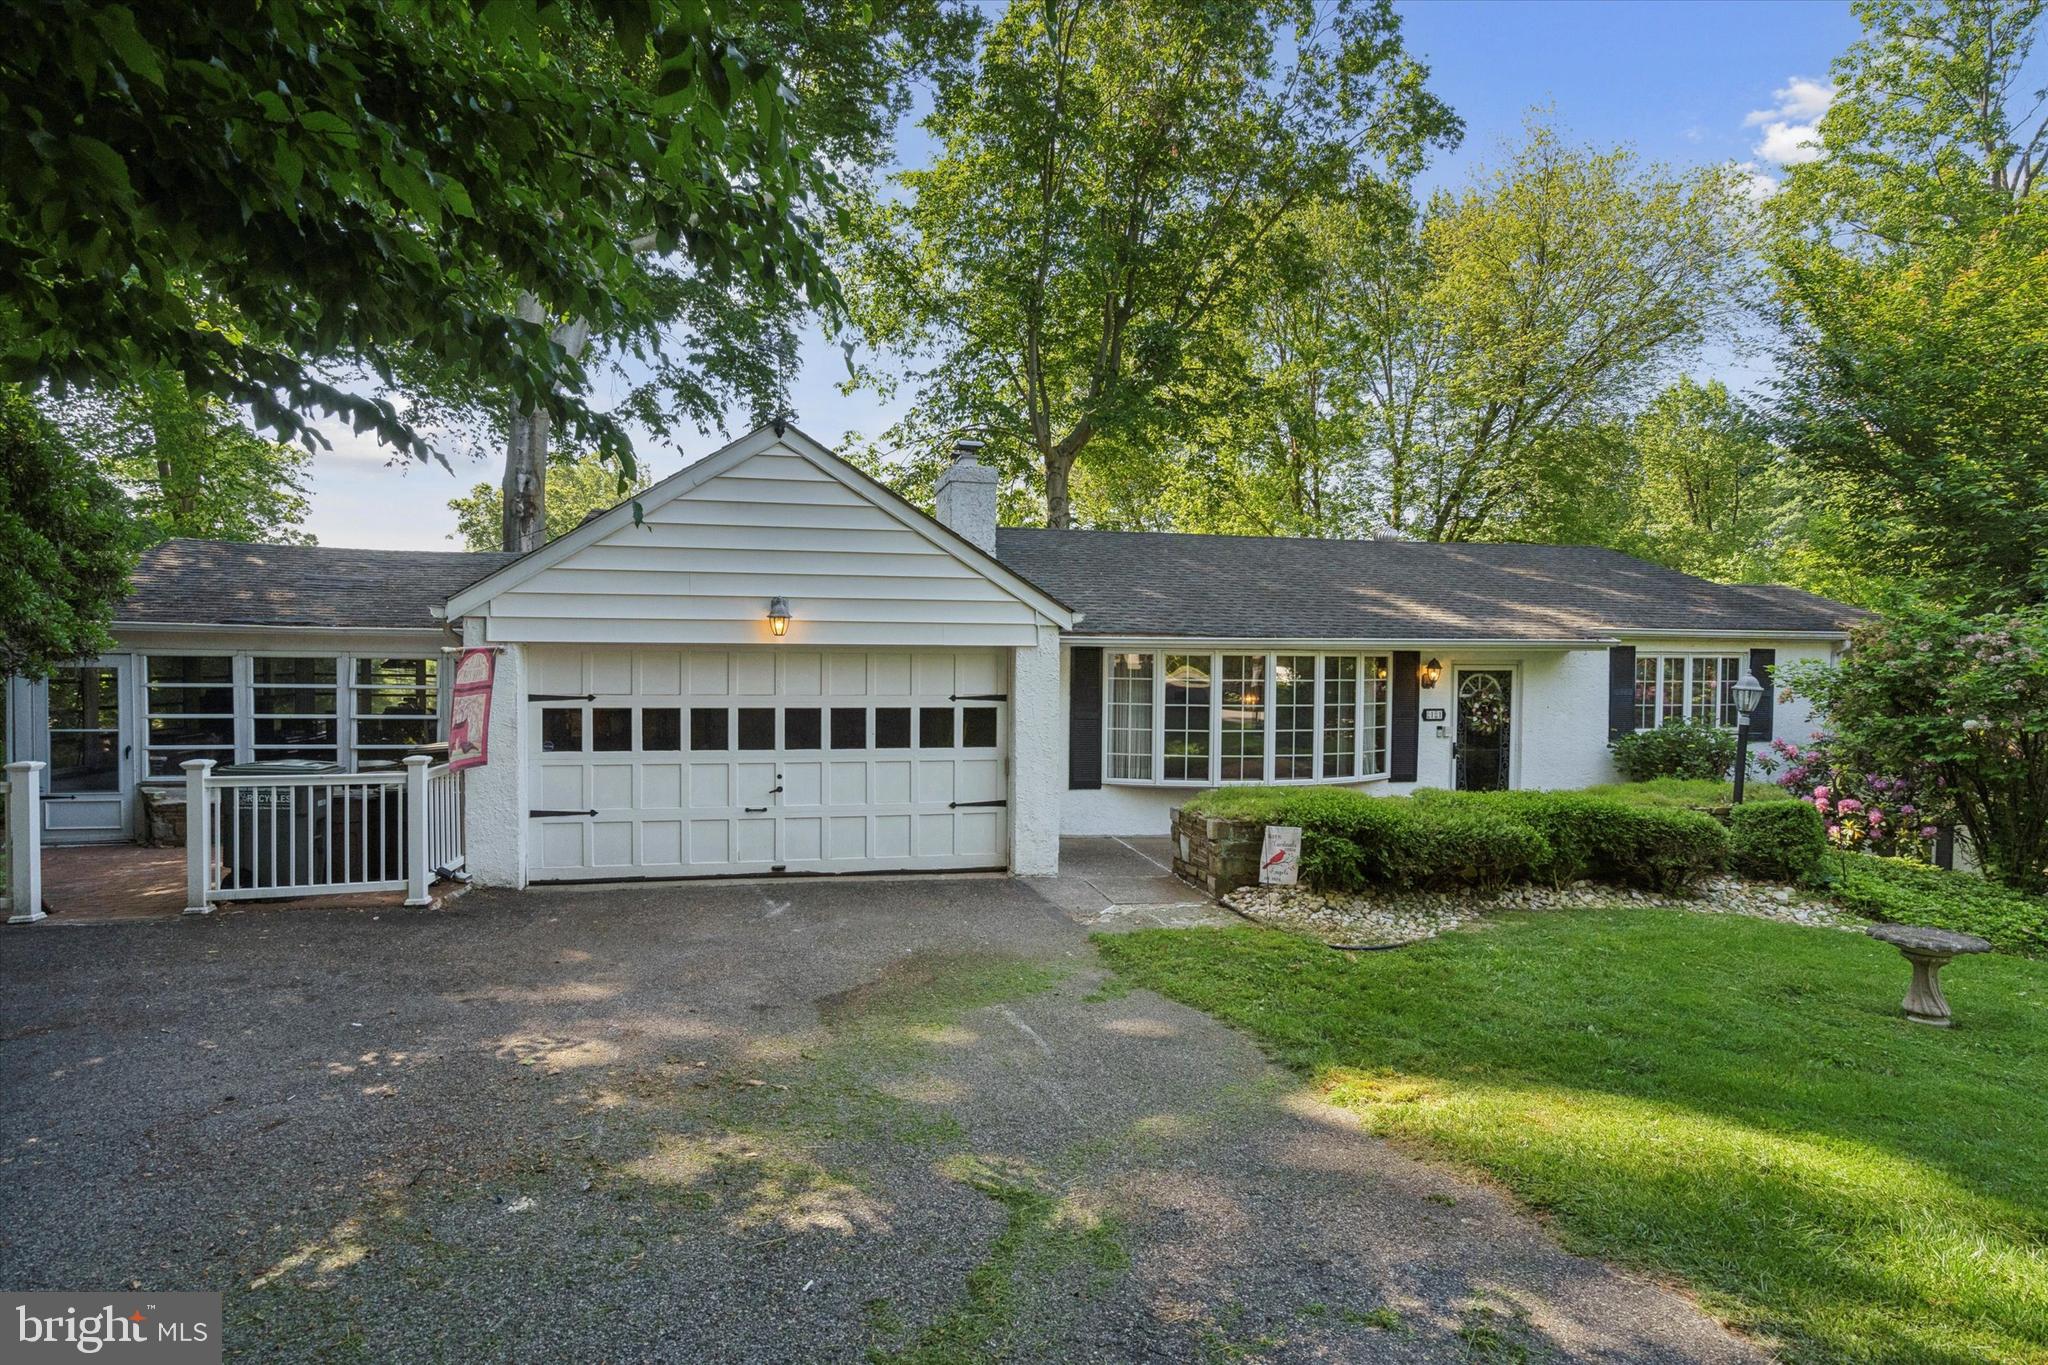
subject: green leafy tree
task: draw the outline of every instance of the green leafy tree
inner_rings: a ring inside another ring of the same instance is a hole
[[[184,537],[291,544],[314,543],[302,526],[310,508],[306,487],[311,459],[304,447],[267,440],[251,431],[221,400],[192,396],[178,379],[160,375],[114,395],[72,402],[59,408],[59,418],[74,443],[129,493],[140,532],[151,542]]]
[[[1404,53],[1391,3],[1230,0],[1197,7],[1157,0],[1111,5],[1093,0],[1018,1],[987,31],[972,71],[942,75],[926,125],[940,148],[932,165],[900,174],[854,209],[844,273],[853,314],[870,342],[910,362],[911,411],[883,443],[912,462],[906,483],[920,485],[957,434],[979,434],[1054,528],[1072,525],[1096,470],[1113,481],[1117,462],[1162,440],[1175,445],[1248,391],[1240,320],[1269,253],[1286,250],[1297,214],[1348,196],[1365,212],[1393,210],[1392,184],[1420,168],[1426,151],[1454,140],[1458,122],[1425,87],[1426,71]]]
[[[726,9],[696,0],[605,0],[602,32],[581,8],[524,0],[270,0],[262,6],[51,2],[11,7],[0,84],[0,379],[120,387],[160,373],[178,373],[194,394],[248,407],[262,429],[314,441],[308,418],[324,410],[415,454],[428,447],[388,401],[350,392],[323,376],[354,367],[389,383],[402,353],[424,354],[520,411],[535,411],[628,470],[633,458],[624,423],[591,407],[586,366],[553,332],[558,319],[592,319],[622,346],[656,341],[663,262],[698,279],[825,302],[834,291],[819,248],[819,206],[832,178],[793,120],[783,72],[769,51],[737,34]],[[599,37],[615,49],[617,60],[580,59]]]
[[[2048,888],[2048,606],[2036,604],[2011,611],[1973,616],[1950,608],[1905,606],[1858,628],[1839,666],[1808,664],[1786,670],[1790,687],[1813,700],[1826,719],[1833,745],[1853,771],[1903,775],[1929,807],[1922,815],[1953,819],[1966,830],[1988,874],[2026,891]]]
[[[1396,330],[1367,338],[1371,392],[1384,442],[1376,454],[1385,523],[1429,540],[1492,539],[1529,533],[1533,496],[1575,456],[1603,457],[1584,429],[1631,416],[1647,386],[1733,314],[1741,289],[1746,204],[1734,176],[1721,167],[1682,172],[1640,164],[1629,151],[1598,152],[1569,146],[1546,124],[1534,122],[1524,145],[1467,191],[1436,195],[1417,222],[1415,243],[1381,252],[1409,296],[1376,311]],[[1580,480],[1600,473],[1582,468],[1570,473]]]
[[[1835,66],[1838,97],[1819,125],[1821,158],[1793,169],[1776,201],[1770,255],[1789,338],[1775,415],[1777,432],[1805,471],[1809,497],[1826,508],[1841,566],[1890,592],[1991,609],[2048,599],[2048,198],[2041,191],[2048,127],[2029,61],[2044,24],[2044,0],[1887,0],[1856,6],[1866,34]]]
[[[89,657],[112,647],[106,623],[125,592],[135,556],[136,538],[124,496],[19,389],[0,387],[0,679],[15,674],[38,676],[67,661]]]
[[[1771,578],[1777,539],[1787,514],[1787,490],[1780,451],[1774,447],[1762,422],[1735,400],[1720,381],[1699,382],[1683,377],[1662,392],[1633,420],[1629,435],[1638,480],[1632,501],[1640,521],[1642,552],[1652,559],[1690,573],[1723,580],[1754,581]]]
[[[573,460],[556,459],[550,468],[545,540],[552,540],[580,525],[590,514],[608,509],[648,486],[643,475],[622,486],[617,470],[599,458],[587,455]],[[502,548],[502,492],[497,486],[479,482],[467,494],[450,500],[448,506],[458,514],[458,537],[469,551],[490,551]]]

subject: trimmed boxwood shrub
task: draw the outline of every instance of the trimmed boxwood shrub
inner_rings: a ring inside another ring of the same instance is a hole
[[[1530,879],[1559,887],[1584,878],[1662,892],[1679,892],[1724,869],[1728,855],[1728,835],[1712,816],[1686,809],[1639,805],[1611,797],[1568,791],[1525,791],[1486,793],[1418,792],[1416,801],[1431,806],[1495,807],[1529,825],[1544,837],[1550,853],[1530,866]]]
[[[1226,788],[1191,800],[1189,810],[1220,817],[1303,828],[1302,876],[1311,886],[1340,891],[1466,887],[1487,891],[1531,878],[1559,886],[1584,877],[1666,892],[1682,890],[1725,866],[1728,836],[1716,820],[1696,812],[1648,807],[1570,792],[1458,793],[1426,790],[1411,798],[1378,796],[1335,788]]]
[[[1660,778],[1718,780],[1730,777],[1734,766],[1737,746],[1735,733],[1707,721],[1688,720],[1622,735],[1610,744],[1618,770],[1633,783]]]
[[[1789,882],[1810,882],[1818,876],[1828,850],[1823,818],[1816,808],[1804,802],[1781,801],[1743,804],[1729,811],[1731,861],[1735,870],[1745,876]]]

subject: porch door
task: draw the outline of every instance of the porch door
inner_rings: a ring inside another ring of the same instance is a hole
[[[1504,790],[1510,787],[1513,675],[1509,669],[1461,669],[1457,671],[1457,708],[1454,756],[1456,789],[1479,791]]]
[[[46,684],[34,687],[30,699],[34,722],[44,735],[45,789],[42,802],[45,838],[54,843],[126,841],[131,835],[134,777],[135,717],[131,715],[131,659],[123,656],[59,669]]]

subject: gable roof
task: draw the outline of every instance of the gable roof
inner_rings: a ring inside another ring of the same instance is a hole
[[[757,455],[774,449],[805,460],[912,532],[955,557],[1063,628],[1073,625],[1073,612],[1066,603],[914,506],[795,427],[784,423],[780,430],[762,426],[606,511],[587,518],[577,528],[499,567],[449,597],[446,613],[451,619],[472,612],[491,599],[634,523],[636,505],[643,515],[686,494]]]
[[[1860,611],[1798,590],[1717,584],[1604,548],[1500,543],[1460,544],[1003,528],[997,532],[998,557],[1082,611],[1081,636],[1204,638],[1577,641],[1633,634],[1721,633],[1842,635]]]
[[[353,549],[176,538],[147,550],[131,577],[130,592],[113,614],[118,624],[187,624],[431,630],[439,626],[433,612],[452,592],[519,557],[515,554]]]

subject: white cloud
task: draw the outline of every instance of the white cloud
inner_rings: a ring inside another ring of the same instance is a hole
[[[1766,172],[1754,161],[1732,162],[1732,169],[1740,175],[1742,182],[1742,190],[1752,203],[1760,204],[1778,192],[1780,184],[1776,178]]]
[[[1762,140],[1752,148],[1758,159],[1780,165],[1792,165],[1814,161],[1820,156],[1817,124],[1835,98],[1835,88],[1820,81],[1795,76],[1773,93],[1777,103],[1773,108],[1751,111],[1745,116],[1744,126],[1762,128]]]

